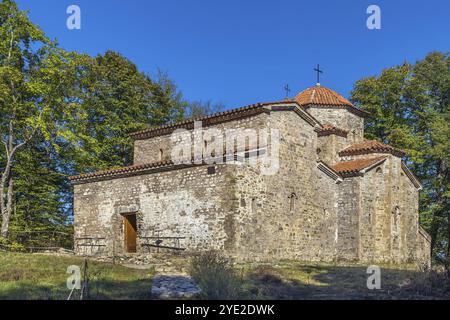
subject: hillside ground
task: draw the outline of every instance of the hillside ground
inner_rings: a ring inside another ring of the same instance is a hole
[[[67,287],[67,280],[70,275],[67,271],[68,266],[76,265],[82,270],[84,259],[79,257],[43,254],[13,253],[0,253],[0,299],[28,299],[63,300],[67,299],[71,291]],[[129,268],[122,266],[88,260],[89,286],[89,294],[91,299],[150,299],[151,279],[154,273],[152,269],[142,270]],[[77,290],[72,298],[77,299]]]
[[[244,299],[358,299],[450,299],[450,282],[445,272],[421,272],[408,265],[380,265],[381,273],[381,290],[368,290],[366,281],[370,275],[367,271],[367,265],[338,263],[331,264],[290,261],[281,261],[273,264],[253,264],[235,265],[234,269],[239,278],[240,288],[244,293]],[[68,267],[74,265],[82,268],[85,259],[79,257],[63,255],[17,253],[8,253],[0,252],[0,299],[29,299],[66,300],[71,291],[67,288]],[[88,264],[89,284],[89,299],[151,299],[151,286],[152,278],[156,274],[155,267],[149,266],[145,270],[89,260]],[[187,260],[181,268],[185,271],[189,269]],[[76,291],[72,298],[77,300],[80,294]],[[214,281],[221,277],[216,274]]]
[[[369,278],[373,273],[368,269],[368,265],[344,263],[331,263],[333,264],[284,261],[274,265],[244,266],[243,270],[245,287],[251,294],[262,299],[336,299],[341,300],[358,299],[421,299],[450,298],[450,287],[447,279],[446,287],[441,280],[445,278],[441,272],[435,280],[435,272],[421,272],[411,265],[379,265],[380,271],[380,289],[369,289],[367,283]]]

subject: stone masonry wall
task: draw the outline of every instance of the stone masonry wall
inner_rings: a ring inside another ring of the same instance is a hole
[[[269,127],[280,130],[280,167],[276,175],[262,176],[247,167],[241,168],[242,174],[237,174],[236,196],[239,200],[239,207],[236,215],[238,228],[236,242],[241,258],[264,260],[270,261],[275,259],[324,260],[333,260],[337,252],[336,243],[336,234],[337,218],[334,197],[337,187],[333,180],[317,169],[317,156],[316,152],[318,141],[314,128],[294,113],[289,111],[272,113],[269,120]]]
[[[408,263],[423,260],[422,247],[418,252],[417,245],[423,246],[422,236],[419,232],[418,191],[402,170],[400,158],[390,155],[383,164],[367,172],[361,180],[362,198],[360,217],[361,224],[360,231],[361,242],[360,247],[360,260],[365,261],[379,261],[383,262]],[[423,253],[430,249],[428,244],[428,249],[424,248]]]
[[[311,106],[307,111],[323,124],[330,124],[342,129],[349,131],[348,136],[348,145],[360,142],[364,139],[364,118],[361,117],[350,112],[344,108],[331,107],[323,106]]]
[[[358,260],[359,252],[359,246],[360,240],[358,231],[360,227],[359,215],[359,211],[361,199],[360,190],[360,179],[346,179],[339,185],[337,202],[338,228],[337,240],[338,254],[336,258],[340,260],[353,261]]]
[[[171,134],[167,135],[159,136],[150,139],[140,140],[136,140],[134,144],[134,165],[170,160],[172,151],[173,144],[171,140]],[[243,129],[249,129],[258,131],[259,129],[266,128],[266,126],[268,115],[263,113],[253,117],[240,119],[219,124],[212,128],[216,128],[224,134],[225,134],[226,130]],[[204,127],[203,129],[206,130],[213,127]],[[224,145],[226,142],[224,138]],[[191,150],[191,151],[193,155],[193,150]]]
[[[223,165],[216,165],[216,174],[208,174],[206,166],[201,166],[116,179],[105,181],[76,185],[74,209],[75,215],[75,237],[82,237],[86,235],[93,237],[106,237],[107,253],[124,253],[124,227],[122,214],[127,213],[138,212],[138,236],[179,237],[187,237],[179,244],[184,248],[191,250],[200,250],[209,248],[223,250],[230,246],[234,238],[233,219],[234,207],[234,197],[231,167]],[[138,252],[145,252],[145,248],[138,242]]]
[[[318,149],[317,151],[319,159],[329,165],[332,165],[340,161],[338,153],[343,150],[350,145],[348,139],[344,137],[332,134],[332,135],[325,136],[319,137],[318,142]]]

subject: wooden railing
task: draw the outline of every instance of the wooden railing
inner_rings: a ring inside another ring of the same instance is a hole
[[[77,253],[81,253],[89,255],[98,255],[104,253],[106,248],[106,238],[102,237],[94,237],[85,236],[81,237],[76,237],[74,246]]]
[[[156,248],[157,253],[158,252],[162,249],[172,250],[177,251],[183,251],[186,249],[181,246],[180,241],[181,240],[185,239],[185,237],[176,237],[178,236],[170,237],[156,236],[152,236],[148,237],[147,236],[138,238],[141,240],[141,246],[149,248]]]

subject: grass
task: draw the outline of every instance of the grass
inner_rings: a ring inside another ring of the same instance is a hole
[[[191,274],[203,291],[201,299],[228,299],[236,296],[246,299],[305,300],[310,299],[343,300],[353,299],[357,300],[368,299],[450,299],[450,278],[444,270],[421,272],[411,265],[396,265],[380,264],[381,280],[381,288],[370,290],[367,285],[368,279],[373,273],[368,273],[368,265],[353,263],[318,263],[291,261],[282,261],[270,264],[236,264],[232,269],[228,267],[227,259],[217,254],[206,253],[192,260]],[[224,285],[229,282],[234,285]]]
[[[61,256],[41,254],[7,253],[0,252],[0,299],[55,300],[67,299],[70,292],[67,288],[66,282],[68,277],[67,268],[71,265],[82,267],[84,259],[77,257]],[[96,262],[89,260],[88,266],[90,282],[89,287],[90,299],[150,299],[151,279],[154,272],[150,270],[137,270],[107,263]]]
[[[450,299],[450,282],[445,273],[427,272],[419,272],[410,265],[379,265],[381,270],[381,290],[368,290],[366,281],[371,274],[367,274],[367,265],[355,264],[330,264],[322,263],[318,264],[299,262],[282,262],[274,266],[269,265],[251,266],[239,266],[245,275],[244,285],[247,291],[251,293],[254,299],[337,299],[341,300],[354,299]]]
[[[237,298],[254,299],[282,299],[286,300],[321,299],[450,299],[450,279],[445,271],[437,271],[419,272],[409,265],[381,265],[381,290],[369,290],[366,285],[368,276],[367,265],[344,263],[319,263],[288,261],[282,261],[271,264],[240,264],[232,266],[219,256],[205,256],[194,259],[190,271],[204,291],[199,299],[233,299]],[[0,253],[0,299],[36,299],[54,300],[67,299],[69,292],[66,283],[68,277],[67,268],[71,265],[83,266],[83,259],[78,257],[40,254],[10,253]],[[89,260],[90,299],[150,299],[151,280],[155,272],[151,270],[141,270]]]

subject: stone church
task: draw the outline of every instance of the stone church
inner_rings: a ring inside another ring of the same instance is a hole
[[[241,261],[270,261],[282,259],[313,261],[407,262],[428,264],[430,260],[430,237],[419,225],[418,201],[421,184],[402,160],[405,155],[403,151],[377,141],[364,139],[364,119],[368,114],[334,91],[318,84],[301,92],[293,99],[270,103],[260,103],[207,116],[201,118],[149,129],[131,134],[134,144],[134,162],[132,166],[70,177],[74,190],[75,249],[81,254],[120,255],[141,255],[156,252],[195,252],[212,249],[218,250]],[[248,161],[252,156],[272,152],[267,140],[259,139],[255,148],[250,148],[247,144],[240,158],[233,149],[233,162],[194,161],[179,163],[173,160],[174,132],[181,130],[192,134],[196,121],[200,121],[204,129],[231,130],[277,130],[279,137],[277,152],[278,168],[271,174],[261,174],[261,167],[252,165]]]

